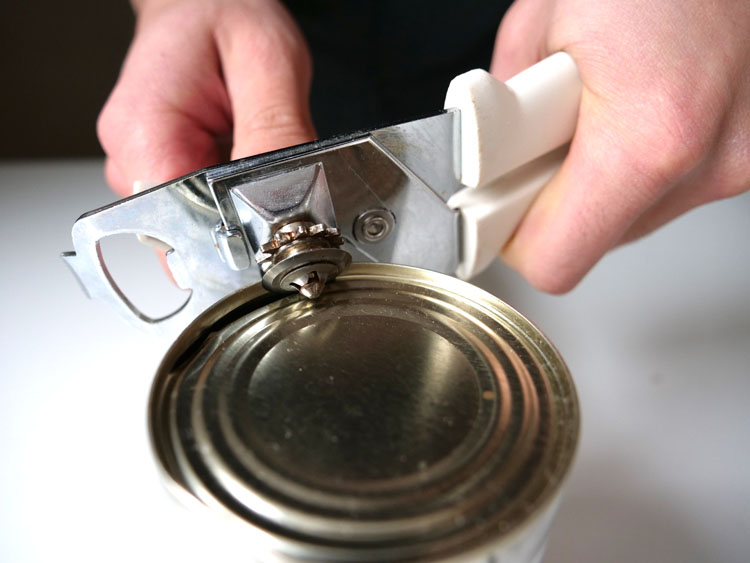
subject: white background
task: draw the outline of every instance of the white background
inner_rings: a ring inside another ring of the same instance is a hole
[[[538,293],[498,263],[476,281],[530,317],[562,351],[577,384],[584,416],[579,452],[547,550],[546,563],[631,562],[745,562],[750,560],[750,193],[694,211],[644,240],[611,253],[574,292],[559,298]],[[150,381],[172,337],[150,338],[123,323],[103,305],[88,301],[57,254],[71,249],[70,228],[79,214],[115,199],[104,187],[100,161],[17,162],[0,165],[0,548],[1,562],[199,561],[249,560],[253,546],[239,546],[173,502],[162,486],[148,446],[145,411]],[[166,289],[131,266],[132,282],[159,304]]]

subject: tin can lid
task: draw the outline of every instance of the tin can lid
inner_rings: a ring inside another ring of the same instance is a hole
[[[155,454],[170,481],[208,505],[225,509],[263,533],[270,546],[283,552],[328,560],[403,560],[466,552],[516,530],[551,502],[571,463],[578,435],[578,408],[573,384],[559,354],[530,322],[502,301],[471,285],[448,276],[406,267],[378,264],[355,264],[312,302],[297,295],[277,296],[254,286],[233,294],[204,313],[178,338],[159,369],[152,390],[149,420]]]

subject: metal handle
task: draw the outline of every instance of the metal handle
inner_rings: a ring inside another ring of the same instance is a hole
[[[438,115],[377,130],[291,148],[210,167],[82,216],[72,229],[75,252],[62,255],[91,297],[110,303],[123,318],[150,331],[186,326],[195,316],[220,299],[267,276],[272,290],[288,290],[287,283],[312,297],[322,283],[350,254],[353,260],[409,264],[452,274],[458,262],[458,214],[446,205],[447,198],[461,188],[454,172],[454,122],[457,112],[445,112]],[[98,244],[102,238],[125,232],[157,238],[173,249],[166,258],[178,285],[193,291],[183,309],[159,320],[143,314],[126,297],[107,270]],[[336,223],[344,244],[338,255],[322,243],[340,242],[331,225]]]
[[[184,327],[201,312],[234,289],[239,289],[258,281],[259,275],[255,267],[238,272],[224,266],[210,236],[220,218],[204,183],[193,177],[147,191],[82,216],[74,225],[72,235],[75,251],[63,253],[62,257],[71,268],[90,298],[106,302],[123,318],[142,329],[154,332]],[[100,249],[100,241],[106,237],[120,234],[136,234],[149,236],[164,242],[172,248],[167,257],[170,269],[179,286],[190,289],[191,293],[186,303],[178,310],[163,318],[152,318],[140,311],[120,289],[108,270]]]

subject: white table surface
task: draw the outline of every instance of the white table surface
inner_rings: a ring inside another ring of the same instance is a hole
[[[750,562],[750,193],[694,211],[644,240],[609,254],[574,292],[558,298],[538,293],[499,263],[476,281],[530,317],[555,343],[567,361],[577,384],[583,412],[583,431],[577,458],[544,560],[549,563]],[[57,254],[71,249],[70,228],[79,214],[115,199],[105,188],[100,160],[0,163],[0,562],[197,561],[246,561],[251,548],[235,546],[173,502],[161,484],[147,441],[145,411],[150,381],[171,339],[149,337],[125,325],[107,307],[87,300]],[[154,290],[134,272],[134,279],[159,302],[163,289]]]

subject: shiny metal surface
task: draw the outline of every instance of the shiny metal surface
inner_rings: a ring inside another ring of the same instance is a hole
[[[396,225],[394,215],[385,209],[372,209],[364,212],[356,218],[353,231],[355,237],[359,242],[368,243],[376,243],[381,241],[392,233]]]
[[[285,223],[302,220],[338,228],[344,240],[343,250],[356,261],[372,261],[410,265],[453,274],[459,262],[459,216],[444,202],[461,187],[455,169],[456,113],[445,113],[376,130],[293,147],[208,168],[86,214],[77,220],[72,231],[75,251],[62,254],[90,297],[109,302],[121,316],[141,328],[152,329],[184,327],[204,309],[230,293],[257,282],[262,277],[253,254]],[[160,319],[146,316],[131,303],[111,275],[100,253],[100,239],[123,232],[144,235],[160,240],[172,248],[167,261],[179,286],[193,291],[182,309]],[[389,236],[362,242],[353,234],[357,218],[370,209],[380,209],[394,218]],[[285,268],[276,278],[288,278]],[[317,268],[306,269],[310,276]]]
[[[483,561],[510,560],[524,563],[541,559],[546,532],[578,438],[578,408],[574,389],[562,359],[535,327],[508,305],[463,281],[422,270],[378,264],[355,264],[327,287],[318,300],[269,294],[257,285],[240,291],[207,310],[179,337],[165,358],[154,381],[149,411],[152,444],[162,469],[177,490],[247,523],[255,557],[263,561],[292,561],[300,558],[324,561]]]

